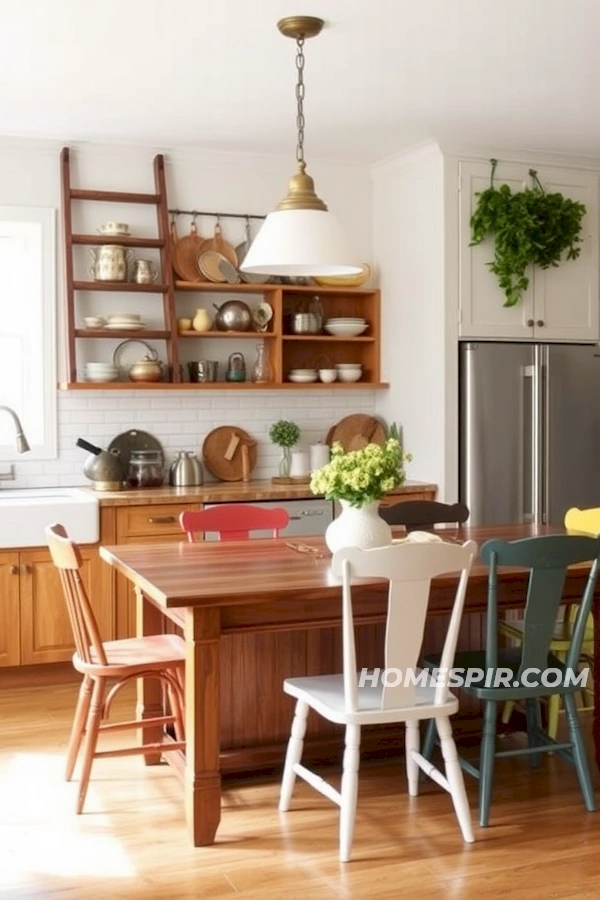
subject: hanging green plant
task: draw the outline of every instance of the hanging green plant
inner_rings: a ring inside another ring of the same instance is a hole
[[[529,265],[536,265],[544,269],[559,265],[562,255],[566,250],[566,259],[577,259],[581,251],[580,231],[586,208],[583,203],[566,198],[560,193],[547,193],[538,179],[536,169],[528,170],[533,185],[513,194],[507,183],[494,187],[494,175],[498,160],[491,159],[492,168],[489,188],[476,194],[478,202],[470,221],[472,238],[470,246],[478,245],[490,234],[494,239],[494,259],[487,264],[496,277],[505,297],[504,307],[516,306],[529,286],[529,279],[526,273]]]

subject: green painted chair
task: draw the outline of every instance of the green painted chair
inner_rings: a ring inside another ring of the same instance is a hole
[[[564,526],[568,533],[596,536],[600,535],[600,508],[589,508],[585,509],[571,508],[565,513]],[[573,627],[577,614],[577,603],[568,603],[565,608],[562,615],[556,624],[549,649],[564,661],[568,651]],[[547,697],[547,734],[553,738],[557,738],[561,705],[560,695],[556,694]],[[582,644],[581,661],[583,665],[591,667],[594,653],[593,644],[594,635],[593,628],[593,618],[591,614],[588,619]],[[509,620],[500,620],[498,624],[499,631],[516,643],[522,643],[524,624],[521,618]],[[579,712],[593,710],[593,688],[589,684],[581,693],[582,700]],[[508,701],[503,705],[502,722],[507,724],[515,706],[515,701]]]
[[[479,779],[479,823],[487,827],[489,820],[495,758],[529,754],[532,767],[539,766],[541,753],[556,752],[575,765],[585,806],[588,811],[595,810],[595,800],[574,694],[582,688],[577,682],[578,666],[599,568],[600,538],[570,535],[546,535],[509,542],[498,540],[487,541],[481,549],[481,559],[489,566],[486,650],[461,652],[455,656],[455,669],[471,670],[471,683],[466,679],[461,689],[483,701],[484,717],[478,767],[461,758],[461,768]],[[505,649],[498,646],[498,567],[526,568],[530,572],[524,610],[523,640],[520,646]],[[566,573],[568,566],[589,562],[592,566],[578,608],[565,659],[561,659],[550,650],[559,608],[561,604]],[[495,745],[498,703],[517,700],[525,702],[528,740],[528,747],[497,751]],[[561,697],[565,706],[569,739],[559,743],[542,730],[539,705],[540,698],[555,694]],[[429,720],[422,755],[430,760],[435,742],[435,721]],[[424,661],[428,668],[439,667],[440,656],[430,656]],[[481,670],[476,681],[473,670]]]

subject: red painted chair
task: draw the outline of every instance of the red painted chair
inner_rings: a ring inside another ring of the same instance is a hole
[[[219,536],[219,540],[248,540],[252,531],[271,530],[273,537],[278,537],[280,532],[288,525],[289,515],[285,509],[279,507],[269,508],[254,506],[250,504],[235,504],[231,503],[212,507],[196,511],[184,511],[179,518],[181,528],[186,532],[189,542],[194,542],[198,535],[208,532],[216,532]]]
[[[156,635],[110,641],[102,640],[88,596],[81,577],[81,557],[77,545],[69,539],[64,526],[54,523],[46,527],[45,532],[52,560],[59,572],[76,647],[72,665],[83,677],[76,708],[67,752],[66,781],[71,779],[80,749],[83,744],[83,761],[75,812],[82,813],[94,759],[101,757],[160,753],[185,749],[184,720],[184,689],[185,644],[181,638],[173,634]],[[140,720],[108,722],[112,701],[119,690],[133,679],[152,677],[160,680],[168,696],[171,714]],[[129,729],[142,730],[173,724],[176,739],[149,743],[145,741],[122,748],[96,750],[100,732]]]

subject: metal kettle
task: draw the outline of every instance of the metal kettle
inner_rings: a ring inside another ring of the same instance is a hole
[[[178,458],[171,464],[169,472],[169,481],[170,485],[179,487],[202,485],[204,481],[202,464],[198,458],[190,451],[179,451]]]

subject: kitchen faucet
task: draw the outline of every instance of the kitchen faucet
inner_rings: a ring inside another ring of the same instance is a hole
[[[18,416],[13,409],[7,406],[0,405],[0,410],[6,411],[11,417],[15,425],[16,433],[16,445],[18,453],[23,453],[29,451],[30,447]]]

